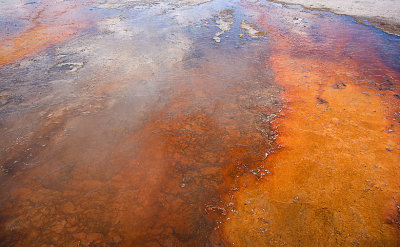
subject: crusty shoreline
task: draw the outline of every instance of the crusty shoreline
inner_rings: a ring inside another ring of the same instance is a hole
[[[358,14],[353,13],[349,10],[345,10],[335,9],[331,7],[322,6],[324,0],[268,0],[268,1],[277,3],[282,4],[295,5],[299,5],[306,9],[315,10],[321,10],[330,12],[341,15],[349,16],[355,18],[357,22],[380,29],[385,32],[393,35],[400,36],[400,19],[391,19],[391,16],[381,16],[373,15],[372,13]],[[353,2],[354,5],[360,4],[350,0],[347,2]],[[399,9],[398,13],[400,13],[400,7],[395,7]],[[304,1],[308,1],[308,4],[304,3]],[[335,2],[334,0],[330,3]],[[340,8],[340,6],[337,7]]]

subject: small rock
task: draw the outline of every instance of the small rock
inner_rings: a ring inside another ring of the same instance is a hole
[[[347,85],[346,84],[341,82],[342,83],[336,83],[332,85],[332,88],[337,89],[344,89]]]
[[[325,100],[319,97],[317,97],[318,103],[321,104],[327,104],[329,103]]]

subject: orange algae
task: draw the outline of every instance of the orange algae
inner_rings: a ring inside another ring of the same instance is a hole
[[[87,27],[91,21],[84,14],[85,12],[78,9],[94,3],[92,1],[80,2],[82,1],[74,2],[42,1],[32,12],[33,17],[29,18],[31,22],[32,26],[16,34],[9,35],[5,37],[0,37],[0,66],[17,61],[24,58],[31,56],[55,44],[65,41],[80,30]],[[78,14],[73,13],[78,10]]]
[[[266,159],[265,166],[273,173],[264,179],[250,182],[248,178],[242,178],[242,188],[234,194],[236,209],[228,214],[223,231],[228,242],[236,246],[344,246],[352,245],[375,246],[393,246],[398,244],[397,213],[399,186],[399,167],[400,161],[399,126],[393,115],[398,109],[393,95],[399,80],[398,75],[382,63],[376,51],[370,45],[381,41],[369,30],[358,31],[371,34],[371,41],[358,43],[353,56],[348,56],[344,50],[345,46],[354,46],[352,33],[357,31],[357,26],[350,24],[344,26],[324,16],[317,20],[321,28],[313,29],[283,26],[288,17],[298,21],[298,15],[311,21],[319,18],[308,14],[283,8],[267,7],[246,3],[246,7],[258,12],[257,23],[271,34],[271,54],[268,63],[276,73],[276,81],[285,88],[283,96],[287,103],[279,121],[274,124],[279,129],[278,142],[283,147]],[[311,36],[314,31],[326,36],[324,42],[319,42]],[[356,54],[362,49],[369,54]]]
[[[29,56],[34,54],[41,50],[65,40],[77,32],[77,30],[84,27],[84,25],[67,25],[62,27],[60,31],[60,27],[54,26],[39,26],[32,29],[24,33],[20,36],[16,38],[10,39],[2,42],[0,46],[0,53],[3,55],[0,59],[0,65],[7,64]]]

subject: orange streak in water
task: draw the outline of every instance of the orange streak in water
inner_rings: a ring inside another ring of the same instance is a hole
[[[68,18],[64,18],[68,13],[88,5],[93,4],[93,1],[88,1],[83,3],[77,2],[68,3],[60,2],[43,1],[34,9],[38,12],[30,19],[34,26],[12,37],[3,37],[0,41],[0,66],[17,61],[24,58],[31,56],[47,48],[52,45],[65,41],[80,30],[85,28],[89,25],[89,21],[86,16],[79,15]]]
[[[353,45],[351,35],[358,30],[352,25],[344,26],[329,18],[325,19],[283,8],[263,7],[247,4],[251,10],[260,12],[257,23],[271,34],[271,55],[268,62],[276,74],[276,81],[286,89],[283,96],[288,103],[277,125],[280,133],[278,140],[282,148],[267,159],[264,165],[273,171],[271,176],[261,181],[255,181],[249,185],[247,179],[241,190],[235,194],[238,213],[231,213],[224,226],[224,232],[228,240],[236,246],[283,246],[346,246],[359,243],[364,246],[392,246],[398,244],[398,233],[392,223],[398,223],[397,219],[390,218],[396,215],[397,196],[399,192],[399,167],[400,162],[399,127],[397,122],[393,120],[393,113],[399,109],[392,92],[399,81],[398,75],[381,62],[375,51],[370,45],[380,41],[370,32],[371,40],[356,46],[353,58],[346,56],[345,48]],[[288,19],[299,16],[310,22],[316,19],[321,27],[316,30],[291,27]],[[316,42],[309,34],[313,32],[320,32],[328,38],[322,42]],[[386,78],[391,78],[395,84],[383,91]],[[376,82],[377,88],[367,85],[372,81]],[[366,51],[368,55],[357,53]]]
[[[3,55],[0,58],[0,65],[11,63],[23,58],[33,55],[42,50],[50,46],[64,41],[74,34],[80,29],[84,28],[86,26],[85,24],[81,25],[77,24],[75,25],[68,25],[60,27],[58,26],[39,26],[35,27],[15,38],[10,39],[0,44],[0,53]]]

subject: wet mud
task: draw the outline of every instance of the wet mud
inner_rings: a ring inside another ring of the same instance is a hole
[[[0,163],[1,167],[0,214],[0,246],[349,246],[395,246],[399,244],[399,189],[400,139],[398,134],[400,117],[399,62],[400,39],[359,23],[352,19],[323,12],[259,1],[113,1],[97,3],[84,1],[41,2],[24,5],[26,10],[11,18],[12,3],[2,18],[21,25],[9,25],[6,33],[1,33],[0,100]]]

